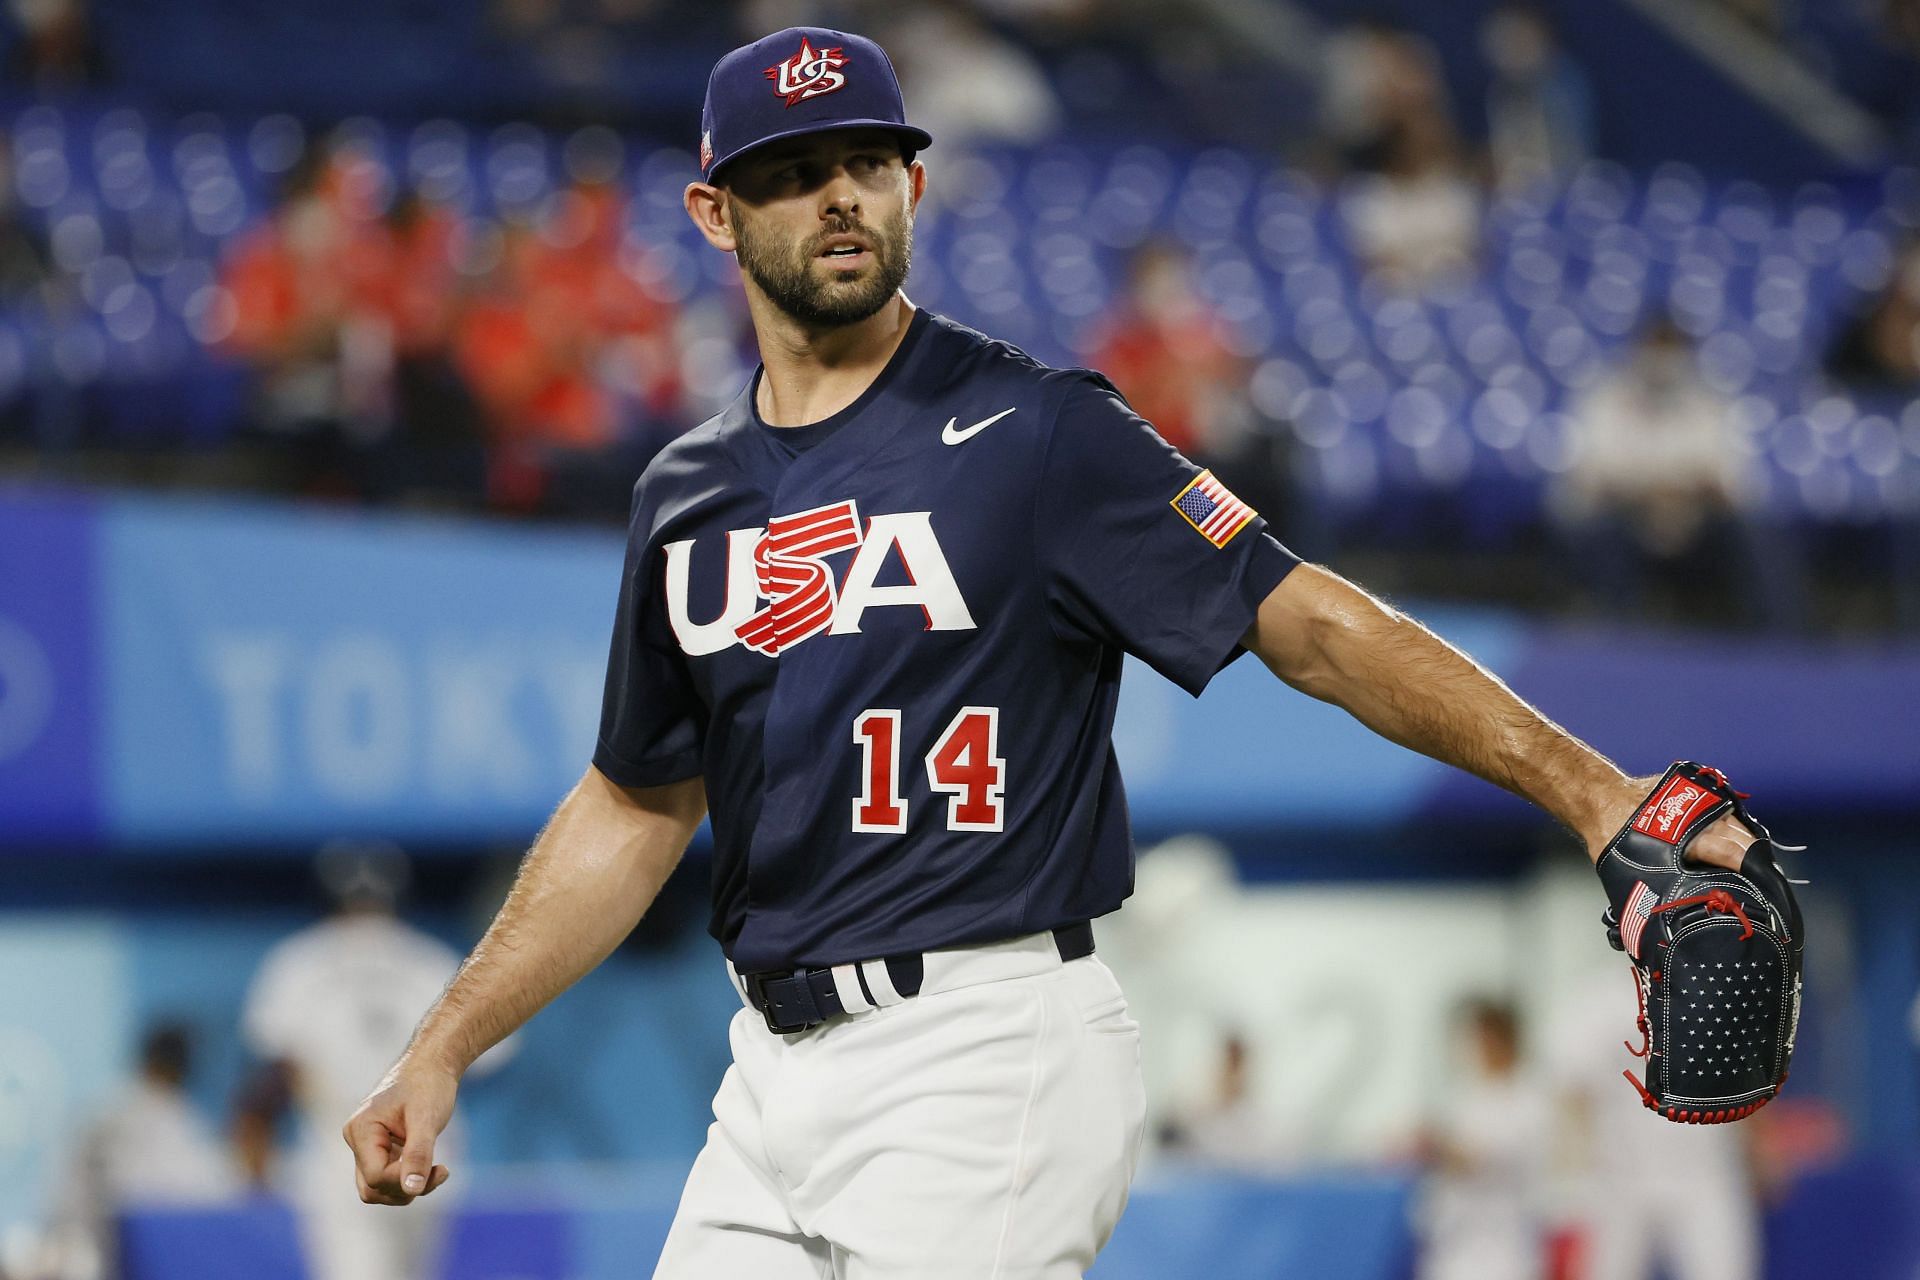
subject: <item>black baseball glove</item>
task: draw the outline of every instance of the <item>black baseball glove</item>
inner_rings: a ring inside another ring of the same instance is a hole
[[[1625,1072],[1650,1109],[1681,1123],[1719,1123],[1744,1118],[1775,1096],[1786,1080],[1799,1015],[1803,947],[1802,918],[1789,882],[1775,862],[1775,842],[1718,770],[1685,761],[1674,764],[1603,852],[1595,866],[1611,902],[1603,917],[1610,943],[1631,958],[1641,998],[1641,1047],[1628,1049],[1645,1059],[1645,1083]],[[1738,873],[1684,859],[1690,841],[1728,810],[1755,835]]]

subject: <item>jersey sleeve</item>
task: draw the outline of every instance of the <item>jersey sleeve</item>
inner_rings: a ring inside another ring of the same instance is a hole
[[[1115,645],[1138,657],[1194,696],[1242,651],[1239,644],[1262,602],[1299,560],[1266,532],[1266,522],[1178,452],[1132,410],[1107,379],[1087,371],[1066,372],[1039,473],[1035,518],[1036,543],[1050,620],[1060,635]]]
[[[666,617],[659,557],[650,548],[638,507],[623,568],[604,690],[599,733],[592,763],[605,777],[622,786],[657,786],[694,777],[702,771],[703,722],[700,705],[685,659],[672,637]]]

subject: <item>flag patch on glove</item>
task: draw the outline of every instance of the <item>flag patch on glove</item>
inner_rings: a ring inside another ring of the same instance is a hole
[[[1658,896],[1643,881],[1636,884],[1622,911],[1619,927],[1621,938],[1627,954],[1637,960],[1640,956],[1640,946],[1642,933],[1658,901]]]

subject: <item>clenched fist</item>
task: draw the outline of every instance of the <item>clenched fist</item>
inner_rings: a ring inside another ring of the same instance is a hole
[[[434,1144],[451,1119],[459,1082],[458,1075],[440,1068],[404,1062],[395,1066],[346,1123],[342,1136],[354,1154],[356,1181],[361,1199],[368,1204],[405,1205],[445,1184],[451,1173],[446,1166],[433,1163]]]

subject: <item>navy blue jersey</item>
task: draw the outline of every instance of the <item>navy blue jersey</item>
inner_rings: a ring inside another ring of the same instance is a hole
[[[1133,653],[1194,695],[1233,657],[1262,600],[1297,562],[1243,503],[1165,443],[1098,373],[1043,367],[1020,350],[921,310],[875,383],[839,415],[801,428],[771,428],[758,419],[752,385],[726,410],[665,448],[637,483],[595,765],[615,783],[643,787],[704,775],[715,839],[712,931],[742,971],[812,967],[1032,933],[1112,912],[1132,889],[1133,855],[1123,787],[1110,741],[1124,653]]]

